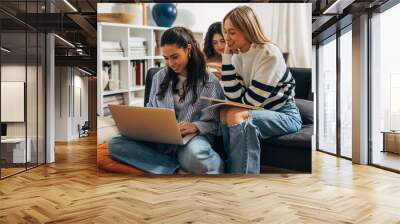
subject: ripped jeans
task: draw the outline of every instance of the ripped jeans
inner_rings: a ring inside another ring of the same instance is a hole
[[[229,173],[256,174],[260,174],[260,157],[261,151],[259,138],[265,139],[268,138],[297,132],[301,129],[302,123],[299,111],[294,101],[295,100],[289,100],[285,105],[276,111],[266,110],[250,110],[248,120],[242,122],[231,126],[225,124],[221,124],[221,128],[225,150],[227,157],[225,162],[226,166],[226,172]]]

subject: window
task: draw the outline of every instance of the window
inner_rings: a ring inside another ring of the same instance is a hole
[[[0,179],[18,173],[45,163],[45,66],[46,54],[45,49],[46,41],[45,34],[37,30],[23,25],[16,26],[11,23],[0,23],[0,77],[1,87],[0,109],[2,116],[0,121],[2,128],[2,138],[0,146]],[[28,3],[10,1],[8,4],[20,7],[22,16],[24,12],[31,13],[39,12],[44,2],[37,1]],[[6,14],[0,12],[0,17],[13,22],[14,18],[10,17]],[[16,109],[12,110],[11,107]]]
[[[336,153],[336,129],[337,131],[336,124],[336,76],[336,40],[334,39],[324,44],[319,46],[318,51],[318,97],[317,95],[319,116],[318,121],[318,142],[317,149],[328,152],[332,153]]]
[[[340,128],[340,154],[345,157],[352,158],[352,38],[351,25],[350,30],[340,36],[340,123],[341,121]]]
[[[374,15],[371,20],[372,37],[371,62],[372,69],[371,74],[371,96],[370,101],[371,107],[370,116],[371,124],[370,128],[372,145],[372,164],[378,165],[397,170],[400,170],[400,155],[389,152],[382,152],[384,149],[383,131],[400,130],[400,65],[398,60],[400,49],[399,41],[400,37],[397,27],[400,20],[400,6],[399,4],[381,13]]]

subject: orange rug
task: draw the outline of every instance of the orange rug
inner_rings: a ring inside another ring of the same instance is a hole
[[[105,171],[117,173],[132,174],[138,175],[146,173],[144,171],[134,167],[116,161],[112,159],[111,158],[108,153],[108,147],[106,143],[102,143],[104,144],[99,144],[97,148],[97,163],[99,168]]]

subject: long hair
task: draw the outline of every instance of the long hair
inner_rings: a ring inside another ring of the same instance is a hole
[[[186,83],[183,87],[183,94],[180,99],[181,103],[184,100],[188,91],[192,91],[193,95],[192,104],[196,102],[198,97],[197,93],[197,89],[199,84],[206,85],[208,77],[208,73],[206,71],[206,61],[204,56],[200,49],[196,40],[193,34],[189,29],[182,27],[174,27],[169,29],[164,32],[161,38],[161,47],[168,45],[175,45],[179,48],[187,48],[189,44],[192,46],[186,67],[187,71],[187,76]],[[168,67],[167,69],[167,73],[160,85],[160,90],[157,94],[158,98],[163,100],[171,82],[173,91],[177,92],[176,89],[176,85],[178,81],[178,74]]]
[[[270,42],[263,32],[257,17],[254,12],[250,7],[246,6],[238,6],[230,11],[223,19],[223,25],[228,18],[230,20],[233,26],[243,33],[245,37],[249,42],[262,45]]]
[[[212,24],[209,27],[204,40],[204,46],[203,51],[207,58],[211,58],[215,56],[216,56],[217,53],[215,51],[212,43],[214,34],[220,34],[223,38],[223,34],[221,28],[221,22],[216,22]]]

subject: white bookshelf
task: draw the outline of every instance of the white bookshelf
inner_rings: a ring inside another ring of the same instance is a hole
[[[163,56],[161,56],[161,52],[156,52],[156,40],[159,41],[163,32],[169,28],[150,26],[142,26],[126,24],[103,22],[97,23],[97,68],[98,74],[97,85],[97,111],[100,116],[105,116],[105,109],[108,105],[104,101],[107,97],[112,96],[119,95],[123,96],[124,105],[143,106],[144,100],[144,85],[145,75],[148,68],[155,67],[157,62],[163,63]],[[103,81],[103,62],[115,63],[119,64],[119,82],[118,87],[111,90],[104,90],[105,84]],[[129,39],[131,37],[138,37],[146,39],[146,55],[137,56],[131,55],[131,51]],[[103,51],[104,45],[104,41],[117,41],[120,43],[124,53],[123,56],[112,56],[106,55]],[[132,61],[142,61],[147,65],[145,70],[140,71],[145,74],[140,78],[142,85],[138,85],[135,81],[137,77],[133,77],[133,68]],[[199,43],[203,43],[203,32],[199,31],[193,31],[195,36]]]

